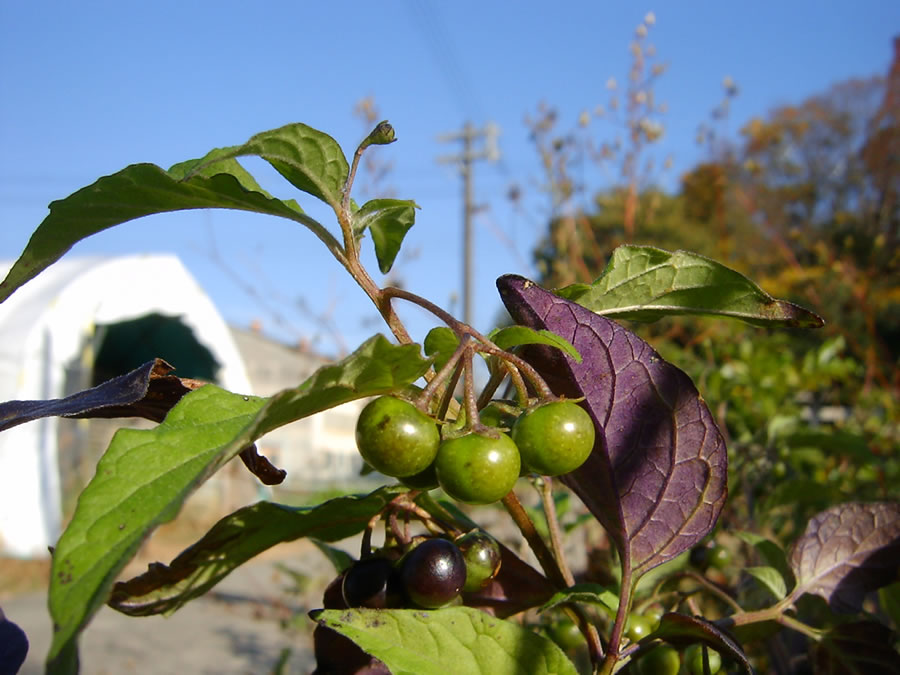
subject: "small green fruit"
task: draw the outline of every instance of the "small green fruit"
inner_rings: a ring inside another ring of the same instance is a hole
[[[435,463],[438,480],[442,489],[453,499],[470,504],[488,504],[500,500],[511,490],[519,476],[520,464],[519,452],[515,444],[509,437],[501,433],[497,439],[475,433],[469,434],[444,441],[440,446]]]
[[[680,658],[678,652],[672,647],[668,645],[661,645],[644,654],[637,662],[637,670],[640,675],[677,675],[680,668]]]
[[[554,476],[571,472],[581,466],[590,454],[594,446],[595,428],[590,415],[581,407],[571,401],[553,401],[524,412],[515,422],[511,435],[521,454],[523,463],[531,470],[541,475]]]
[[[583,635],[578,627],[574,622],[567,618],[563,618],[550,625],[548,629],[548,633],[552,640],[562,649],[566,651],[575,649],[586,643]]]
[[[687,671],[692,675],[703,675],[705,671],[703,665],[703,645],[699,644],[693,644],[688,646],[684,653],[684,660]],[[718,652],[707,647],[709,670],[710,675],[715,675],[721,668],[721,657]]]
[[[726,548],[720,545],[716,545],[711,550],[709,556],[709,564],[716,569],[723,570],[731,564],[732,558],[731,552]]]
[[[632,613],[628,615],[626,623],[626,635],[631,641],[636,642],[650,634],[653,629],[651,621],[640,614]]]
[[[501,563],[501,550],[498,542],[490,535],[482,530],[476,529],[462,535],[454,541],[462,553],[466,563],[467,576],[463,590],[467,592],[474,592],[479,590],[498,574]]]
[[[397,477],[412,476],[426,470],[435,458],[440,444],[440,435],[436,424],[411,403],[391,396],[383,396],[370,401],[362,411],[358,419],[356,429],[356,442],[361,455],[376,470],[388,476]]]

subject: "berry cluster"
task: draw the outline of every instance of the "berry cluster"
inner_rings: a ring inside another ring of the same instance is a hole
[[[399,478],[404,484],[417,489],[429,489],[439,486],[452,498],[470,504],[487,504],[503,499],[524,471],[553,476],[574,471],[585,461],[593,448],[595,435],[593,422],[587,412],[573,401],[550,400],[528,407],[516,416],[509,415],[505,421],[497,414],[497,421],[503,423],[514,419],[507,435],[505,427],[486,427],[489,415],[482,416],[478,424],[442,439],[438,423],[412,403],[392,396],[382,396],[371,401],[363,410],[357,422],[356,439],[361,456],[374,468],[385,475]]]
[[[402,555],[400,550],[390,548],[358,561],[344,573],[342,584],[342,597],[347,607],[359,607],[379,609],[409,607],[435,609],[457,602],[462,591],[477,591],[484,587],[499,571],[501,556],[499,544],[484,531],[474,530],[458,537],[453,541],[439,537],[420,538],[413,540]]]

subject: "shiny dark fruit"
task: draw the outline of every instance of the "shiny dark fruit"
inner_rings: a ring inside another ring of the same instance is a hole
[[[360,560],[347,570],[342,582],[342,596],[348,607],[360,607],[376,609],[382,609],[392,607],[398,607],[402,598],[398,575],[391,560],[377,556]]]
[[[423,542],[411,550],[401,561],[400,576],[403,588],[409,600],[420,607],[432,609],[446,605],[458,597],[466,581],[466,565],[462,553],[454,543],[440,538],[432,538]]]
[[[314,650],[317,666],[312,675],[335,675],[340,673],[362,675],[390,675],[389,669],[381,662],[363,651],[352,641],[328,627],[320,624],[315,629],[313,634]],[[348,609],[341,592],[345,573],[333,580],[323,593],[323,607],[327,609]]]

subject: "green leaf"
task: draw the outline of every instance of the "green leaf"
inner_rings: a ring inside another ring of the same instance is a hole
[[[893,621],[895,629],[900,629],[900,580],[888,586],[882,587],[878,592],[879,603],[883,612]]]
[[[434,366],[437,371],[444,367],[459,345],[459,337],[450,328],[443,326],[439,326],[430,330],[425,339],[423,345],[423,349],[428,356],[434,357]]]
[[[611,618],[615,617],[619,602],[618,596],[613,592],[600,584],[590,583],[577,583],[570,587],[555,593],[538,611],[543,612],[553,608],[561,604],[570,602],[592,604],[597,606],[608,614]]]
[[[355,559],[350,554],[343,550],[329,545],[321,540],[313,538],[311,541],[323,554],[331,563],[338,574],[342,573],[348,569],[353,563]]]
[[[839,456],[847,456],[860,464],[876,461],[868,442],[864,436],[840,429],[829,429],[825,432],[814,429],[804,429],[788,435],[785,440],[789,448],[794,452],[803,448],[815,448],[825,453],[830,457]]]
[[[366,496],[346,496],[330,500],[315,507],[293,508],[263,501],[240,509],[218,521],[203,537],[180,554],[168,565],[154,564],[143,574],[129,580],[115,584],[108,603],[114,609],[132,616],[146,616],[156,614],[171,614],[193,599],[206,593],[241,564],[277,544],[305,537],[315,537],[313,541],[337,567],[351,560],[349,555],[324,543],[337,541],[361,532],[371,518],[404,489],[397,486],[385,486]]]
[[[214,150],[188,170],[187,175],[212,169],[218,171],[217,162],[243,156],[257,156],[267,161],[295,187],[320,199],[336,210],[340,208],[343,187],[349,173],[349,165],[338,143],[329,135],[301,123],[292,123],[279,128],[255,134],[245,144]]]
[[[351,640],[368,653],[382,661],[394,675],[445,675],[449,673],[489,673],[493,674],[524,673],[531,675],[576,675],[577,671],[562,651],[551,641],[515,623],[495,618],[482,611],[465,607],[430,611],[406,610],[316,610],[309,615],[320,624],[335,630]]]
[[[753,546],[767,565],[774,568],[779,574],[783,582],[792,588],[794,583],[794,577],[793,572],[787,559],[786,553],[783,548],[776,543],[762,536],[752,532],[746,531],[740,531],[735,534],[748,545]]]
[[[537,330],[521,325],[515,325],[499,329],[489,334],[489,339],[502,349],[507,351],[517,346],[529,344],[535,344],[546,345],[557,348],[573,358],[577,363],[581,363],[581,355],[569,341],[551,331],[544,329]]]
[[[354,215],[354,232],[359,238],[368,227],[371,232],[380,271],[385,275],[389,272],[400,250],[404,237],[415,221],[415,209],[419,208],[412,200],[376,199],[366,202]]]
[[[244,433],[265,403],[265,399],[230,394],[210,384],[187,395],[172,409],[164,422],[153,430],[119,430],[97,466],[97,473],[80,496],[72,520],[61,537],[53,555],[49,607],[56,628],[48,658],[50,672],[58,672],[54,659],[60,655],[106,599],[106,595],[116,576],[149,533],[157,526],[172,519],[185,499],[219,464],[232,457],[251,441]]]
[[[53,555],[49,605],[56,628],[48,659],[50,672],[67,672],[55,663],[105,600],[113,581],[144,539],[160,524],[172,520],[187,497],[212,474],[252,442],[272,430],[290,422],[355,399],[391,392],[420,378],[431,364],[420,356],[418,345],[394,346],[379,334],[363,344],[358,350],[340,362],[321,368],[297,388],[284,391],[269,399],[241,396],[207,385],[183,397],[158,427],[150,430],[119,430],[98,465],[96,474],[80,496],[76,510]]]
[[[649,246],[624,245],[616,249],[606,270],[590,287],[578,286],[559,290],[559,294],[607,317],[651,322],[668,315],[700,314],[735,318],[756,325],[812,328],[824,325],[823,320],[812,312],[791,303],[773,298],[745,276],[703,256],[685,251],[669,252]]]
[[[61,257],[77,242],[113,226],[148,215],[189,209],[226,208],[284,217],[306,225],[333,251],[339,248],[337,241],[322,225],[305,214],[293,200],[280,200],[267,195],[235,160],[217,161],[215,165],[200,166],[197,160],[176,165],[168,172],[153,164],[134,164],[114,174],[100,178],[93,184],[49,205],[50,213],[33,233],[25,249],[0,285],[0,303],[18,288]]]
[[[752,566],[744,568],[744,571],[756,579],[779,601],[785,597],[787,590],[785,579],[775,567],[767,566]]]

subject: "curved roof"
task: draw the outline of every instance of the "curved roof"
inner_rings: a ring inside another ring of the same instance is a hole
[[[191,329],[198,342],[210,351],[220,366],[217,378],[222,387],[238,393],[252,393],[245,367],[229,330],[214,304],[175,255],[148,254],[108,258],[68,258],[60,260],[14,293],[0,307],[0,401],[62,398],[66,367],[81,354],[85,339],[90,339],[97,325],[131,320],[150,313],[177,316]],[[46,547],[54,543],[60,528],[60,496],[56,441],[56,419],[49,418],[17,426],[0,434],[0,550],[17,556],[46,555]],[[0,263],[4,275],[11,265]]]

